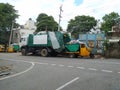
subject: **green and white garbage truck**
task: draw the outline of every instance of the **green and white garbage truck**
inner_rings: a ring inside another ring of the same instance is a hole
[[[92,54],[90,49],[87,48],[85,44],[81,43],[83,44],[79,43],[69,43],[71,40],[68,34],[60,32],[60,31],[44,31],[40,32],[36,34],[29,34],[29,36],[23,37],[21,40],[21,51],[22,55],[28,55],[28,53],[37,54],[38,54],[45,57],[50,56],[55,56],[59,54],[64,55],[69,55],[73,57],[74,55],[74,57],[81,56],[88,56],[93,57],[93,54]]]
[[[61,53],[64,49],[65,47],[64,46],[63,33],[57,31],[55,32],[47,31],[43,31],[41,32],[40,32],[36,34],[29,34],[29,36],[23,37],[21,40],[21,51],[22,55],[27,55],[28,53],[39,54],[42,56],[55,56],[59,53]]]

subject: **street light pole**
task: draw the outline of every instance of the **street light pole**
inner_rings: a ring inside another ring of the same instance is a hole
[[[60,27],[61,17],[62,19],[61,13],[63,12],[62,8],[62,4],[60,7],[59,21],[58,27],[58,31],[60,31]]]
[[[12,39],[12,32],[14,24],[14,21],[12,21],[11,31],[10,32],[9,43],[9,47],[10,47]]]

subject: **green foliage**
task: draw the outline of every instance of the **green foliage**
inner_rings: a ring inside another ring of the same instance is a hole
[[[18,16],[17,11],[13,8],[15,7],[7,3],[0,3],[0,44],[8,44],[10,32],[12,25],[13,21],[15,21],[15,20]]]
[[[114,12],[109,13],[111,14],[106,14],[105,17],[104,15],[102,19],[103,21],[101,25],[101,30],[104,30],[106,32],[111,31],[112,27],[115,23],[115,21],[114,20],[119,17],[119,14]]]
[[[52,16],[48,16],[47,14],[43,13],[39,14],[39,16],[37,18],[37,28],[36,32],[43,31],[47,31],[45,30],[50,31],[57,31],[58,27],[58,24],[57,23]]]
[[[75,19],[71,19],[69,22],[67,29],[67,31],[72,32],[74,34],[84,33],[87,32],[96,25],[97,22],[94,17],[92,17],[83,15],[81,16],[76,16]]]

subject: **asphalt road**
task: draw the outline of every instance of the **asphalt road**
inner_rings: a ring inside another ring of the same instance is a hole
[[[2,62],[13,65],[13,67],[11,71],[12,72],[11,74],[6,76],[0,77],[0,90],[120,90],[120,59],[90,59],[80,58],[74,59],[76,58],[55,57],[50,57],[30,56],[21,56],[21,54],[19,53],[0,53],[0,64],[2,64]]]

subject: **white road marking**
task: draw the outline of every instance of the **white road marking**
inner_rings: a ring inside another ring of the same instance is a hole
[[[16,60],[8,59],[11,61],[16,61],[30,63],[34,63],[44,65],[49,65],[49,63],[36,62],[27,61],[23,60]],[[112,62],[100,62],[103,63],[109,64],[107,63],[112,64],[120,64],[120,63]],[[105,69],[101,70],[103,72],[107,72],[112,73],[113,71],[108,70],[104,70]],[[89,68],[87,69],[97,71],[97,69],[93,68]],[[85,69],[85,67],[77,67],[75,68],[81,69]],[[64,67],[65,65],[60,64],[58,66],[61,66],[59,67]],[[58,65],[55,64],[51,64],[51,66],[56,66]],[[72,68],[73,67],[74,69],[74,66],[68,66],[66,67],[71,67]],[[116,73],[120,73],[120,72],[118,72]],[[99,63],[98,60],[97,62]],[[5,60],[4,58],[3,60]]]
[[[100,70],[103,72],[108,72],[112,73],[114,71],[106,70]]]
[[[3,59],[4,60],[13,61],[18,62],[22,62],[31,63],[35,63],[35,62],[22,60],[18,60],[8,59]],[[1,60],[2,60],[2,59],[1,59]]]
[[[69,68],[73,68],[75,66],[68,66]]]
[[[11,75],[1,78],[0,79],[1,80],[2,80],[14,77],[25,73],[29,71],[34,67],[35,63],[32,62],[28,62],[32,64],[29,68],[24,71]]]
[[[67,86],[71,84],[79,79],[79,77],[76,77],[76,78],[70,81],[56,89],[57,90],[61,90]]]
[[[48,65],[48,63],[46,63],[34,62],[35,63],[43,65]]]
[[[52,66],[56,66],[56,64],[51,64]]]
[[[93,68],[87,68],[90,70],[97,71],[97,69]]]
[[[82,69],[86,69],[83,67],[77,67],[75,68]]]
[[[61,64],[58,66],[63,67],[65,66]]]
[[[109,62],[105,61],[105,62],[98,61],[94,61],[95,63],[99,63],[108,64],[120,64],[119,62],[111,62],[113,61]]]
[[[119,73],[120,75],[120,72],[118,72]]]

